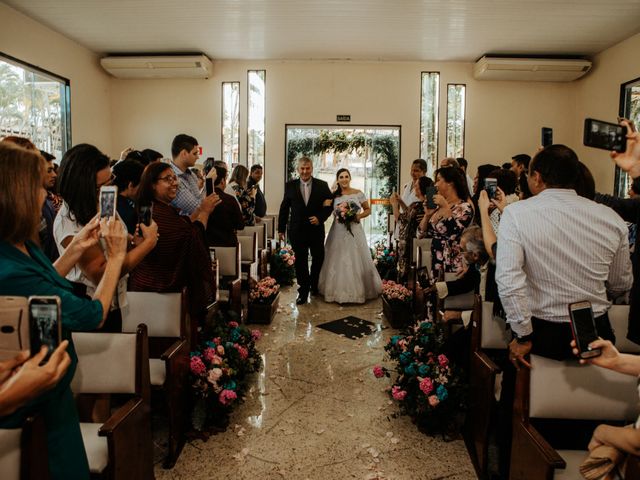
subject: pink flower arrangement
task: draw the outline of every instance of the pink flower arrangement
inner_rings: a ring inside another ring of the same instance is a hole
[[[420,381],[419,386],[420,390],[426,395],[429,395],[433,390],[433,383],[431,379],[429,378],[425,378]]]
[[[239,326],[238,322],[234,321],[230,321],[228,324],[231,328],[235,328]]]
[[[280,287],[274,278],[270,277],[265,277],[254,285],[249,292],[249,301],[253,303],[259,303],[266,304],[271,303],[279,291]]]
[[[439,364],[441,367],[445,367],[448,366],[449,362],[448,358],[444,354],[440,354],[439,356],[438,354],[438,360]]]
[[[253,340],[256,341],[260,340],[262,336],[262,332],[259,330],[255,329],[251,331],[251,335]]]
[[[224,356],[225,352],[225,350],[223,346],[222,345],[218,345],[216,348],[217,353],[222,356]]]
[[[234,346],[238,352],[240,356],[240,358],[244,360],[244,359],[248,358],[249,354],[248,349],[238,344],[234,344]]]
[[[206,367],[204,363],[200,357],[198,356],[193,356],[190,361],[190,367],[192,372],[196,375],[200,375],[206,371]]]
[[[428,398],[429,405],[433,407],[437,406],[440,402],[440,401],[436,395],[430,395]]]
[[[392,395],[394,399],[400,401],[404,400],[407,394],[407,392],[403,390],[398,386],[393,386],[392,391]]]
[[[235,391],[226,389],[224,389],[219,395],[219,402],[223,405],[227,405],[237,399],[237,395]]]
[[[376,378],[382,378],[385,374],[383,368],[380,366],[375,366],[373,369],[373,373]]]
[[[207,378],[210,383],[214,384],[220,379],[223,374],[222,370],[219,368],[214,368],[210,370]]]
[[[204,350],[203,355],[205,359],[212,363],[213,359],[217,356],[216,354],[216,350],[213,348],[208,348]]]
[[[412,292],[402,285],[397,283],[393,281],[382,281],[382,294],[388,302],[396,301],[404,303],[410,303],[412,300]]]

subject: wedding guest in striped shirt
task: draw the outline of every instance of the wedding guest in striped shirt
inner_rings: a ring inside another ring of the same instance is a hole
[[[497,265],[496,278],[500,295],[514,338],[510,345],[510,359],[516,367],[529,365],[525,357],[529,352],[555,359],[571,358],[572,352],[568,346],[572,336],[569,322],[568,305],[580,301],[590,301],[593,308],[597,331],[602,338],[615,340],[607,314],[610,304],[607,293],[613,296],[625,294],[632,286],[632,275],[626,224],[611,209],[578,195],[573,187],[580,174],[579,160],[572,150],[562,145],[552,145],[540,151],[531,161],[528,182],[533,198],[508,205],[502,215],[498,234]]]
[[[179,134],[174,139],[171,147],[172,159],[171,166],[178,180],[180,186],[174,199],[172,200],[171,205],[179,209],[181,215],[192,215],[201,203],[205,196],[205,191],[198,185],[198,177],[191,169],[195,164],[199,157],[199,149],[198,142],[194,137],[184,134]]]

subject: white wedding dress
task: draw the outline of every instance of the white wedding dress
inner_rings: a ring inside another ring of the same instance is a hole
[[[367,300],[376,298],[380,295],[382,286],[381,279],[373,262],[362,225],[358,222],[350,225],[352,234],[347,230],[346,226],[335,219],[325,242],[325,256],[319,279],[318,287],[326,302],[349,303],[363,303]],[[333,204],[334,212],[337,205],[346,201],[354,201],[361,205],[367,200],[364,194],[360,192],[355,194],[343,195],[334,199]]]

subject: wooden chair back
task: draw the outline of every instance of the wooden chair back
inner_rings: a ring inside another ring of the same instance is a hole
[[[257,261],[258,257],[258,235],[256,231],[248,235],[238,235],[238,241],[240,245],[241,253],[241,262],[248,262],[252,263]]]
[[[241,259],[241,249],[240,245],[233,247],[211,247],[211,249],[215,251],[215,256],[218,263],[219,274],[223,277],[240,278],[241,268],[240,269]]]
[[[255,233],[257,237],[257,248],[260,250],[267,248],[267,234],[266,225],[263,223],[252,226],[247,226],[242,230],[237,233],[244,236],[250,236]]]

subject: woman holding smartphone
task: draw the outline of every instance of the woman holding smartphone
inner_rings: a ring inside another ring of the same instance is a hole
[[[242,211],[245,226],[251,226],[255,225],[256,221],[255,213],[257,185],[249,187],[247,181],[249,173],[248,169],[242,165],[237,165],[232,172],[229,182],[225,191],[230,194],[235,196],[239,203]]]
[[[122,223],[111,220],[92,219],[68,243],[64,253],[53,266],[34,240],[37,236],[40,219],[39,212],[47,194],[42,187],[46,164],[40,155],[15,146],[0,144],[0,168],[4,174],[0,176],[0,295],[17,296],[57,296],[61,300],[63,349],[67,345],[70,364],[64,375],[55,387],[27,403],[10,414],[0,418],[0,428],[18,428],[29,415],[39,411],[44,417],[47,433],[49,470],[53,479],[89,479],[89,470],[72,393],[69,386],[74,374],[77,359],[71,338],[71,331],[89,331],[100,327],[106,318],[126,255],[127,235]],[[100,234],[104,242],[108,258],[103,268],[104,272],[97,285],[91,299],[76,296],[70,283],[63,277],[87,251],[97,245]],[[64,355],[55,350],[52,366],[63,364]],[[0,397],[7,393],[0,387]],[[34,367],[27,361],[26,368]],[[31,394],[39,393],[36,387]]]

